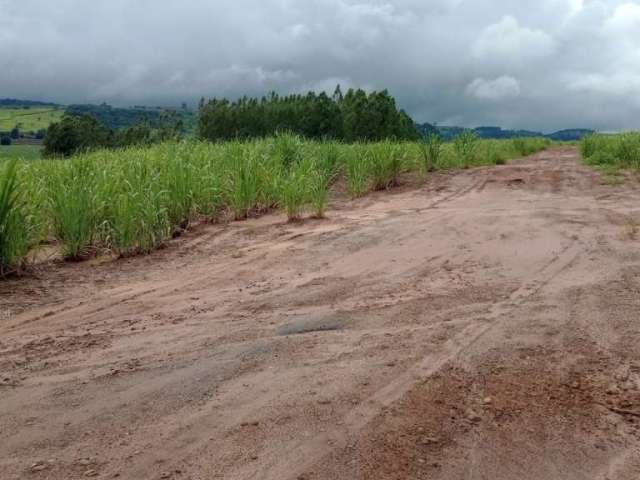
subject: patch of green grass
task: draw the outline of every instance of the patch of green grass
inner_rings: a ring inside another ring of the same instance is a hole
[[[46,107],[31,107],[27,109],[19,108],[10,108],[0,107],[0,131],[7,132],[18,126],[21,131],[26,132],[36,132],[41,129],[46,129],[51,123],[59,121],[62,117],[64,113],[64,108]]]
[[[424,173],[432,172],[436,170],[440,161],[442,150],[442,142],[441,137],[437,134],[430,134],[420,145],[421,149]]]
[[[584,138],[581,143],[581,150],[582,156],[586,164],[593,166],[607,167],[611,169],[618,169],[623,168],[640,170],[640,132],[627,132],[615,135],[597,134],[591,135]]]
[[[353,198],[364,195],[369,190],[368,161],[368,156],[366,151],[359,145],[355,145],[347,152],[346,159],[347,180],[349,192]]]
[[[24,192],[21,188],[17,160],[12,160],[4,165],[0,165],[0,277],[19,270],[32,245],[33,239],[31,225],[32,223],[24,203]]]
[[[368,162],[369,172],[374,190],[383,190],[397,185],[399,176],[403,168],[403,153],[400,146],[389,141],[371,145],[367,152],[367,156],[366,161]]]
[[[287,173],[280,183],[281,187],[281,206],[285,209],[289,221],[291,222],[300,220],[307,201],[309,197],[310,190],[309,186],[310,180],[313,170],[309,161],[301,161],[294,165],[289,165]]]
[[[468,168],[475,164],[477,150],[479,142],[479,139],[476,133],[470,130],[466,130],[454,139],[453,144],[454,150],[461,168]]]
[[[5,160],[19,159],[28,160],[37,160],[42,158],[42,147],[39,145],[21,144],[19,145],[16,144],[8,146],[0,146],[0,161]]]

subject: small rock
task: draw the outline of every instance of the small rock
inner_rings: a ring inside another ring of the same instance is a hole
[[[171,473],[169,472],[163,472],[160,476],[161,479],[167,479],[171,478]]]
[[[630,371],[629,370],[625,370],[625,371],[619,373],[615,375],[615,378],[620,381],[624,381],[623,382],[628,380],[630,375]]]
[[[85,477],[93,477],[98,476],[98,472],[96,470],[90,469],[84,472],[84,474]]]
[[[38,463],[34,463],[31,467],[31,471],[36,472],[42,471],[46,469],[47,467],[47,465],[42,462],[36,462]]]
[[[482,421],[482,417],[480,416],[476,413],[472,411],[467,412],[467,416],[468,420],[474,423],[478,423]]]
[[[437,438],[433,437],[424,437],[421,439],[421,443],[424,445],[429,445],[436,444],[440,441]]]
[[[254,461],[258,460],[258,456],[257,455],[253,455],[250,457],[252,461]]]
[[[492,398],[490,397],[485,397],[483,400],[483,404],[486,405],[490,405],[492,402]]]
[[[611,385],[607,388],[606,393],[608,395],[616,395],[620,393],[620,392],[617,386],[615,385]]]

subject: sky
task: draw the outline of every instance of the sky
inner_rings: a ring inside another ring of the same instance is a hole
[[[179,105],[183,100],[194,106],[200,97],[235,97],[276,91],[282,94],[312,90],[332,92],[338,83],[345,88],[387,89],[416,121],[472,127],[484,125],[552,131],[563,128],[583,127],[606,131],[640,128],[640,1],[620,0],[386,0],[0,0],[0,97],[48,100],[64,103],[110,103],[116,105]]]

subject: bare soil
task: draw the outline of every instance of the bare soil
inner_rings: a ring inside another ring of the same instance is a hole
[[[407,186],[354,201],[337,200],[326,219],[290,225],[278,214],[224,226],[203,226],[148,257],[79,264],[49,263],[32,276],[0,283],[0,478],[4,479],[229,479],[310,480],[345,479],[637,480],[640,476],[640,239],[640,187],[630,175],[622,185],[606,185],[600,174],[580,164],[575,148],[557,148],[503,166],[432,175],[423,186]]]

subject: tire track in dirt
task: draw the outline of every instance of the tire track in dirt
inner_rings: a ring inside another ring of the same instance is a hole
[[[298,479],[310,468],[319,462],[333,450],[344,448],[347,444],[349,438],[353,437],[386,408],[398,401],[418,383],[423,382],[438,372],[446,365],[450,363],[491,331],[502,326],[501,320],[546,286],[558,275],[570,268],[583,251],[580,245],[574,243],[568,246],[524,285],[517,289],[505,300],[493,305],[481,322],[472,323],[446,342],[441,353],[427,356],[374,395],[344,418],[344,428],[320,435],[302,443],[290,446],[286,459],[272,465],[261,471],[257,471],[250,477],[262,480]]]
[[[468,186],[463,187],[451,193],[433,201],[431,204],[423,208],[416,210],[419,213],[428,210],[436,208],[441,204],[446,202],[450,202],[458,199],[474,191],[481,192],[487,184],[489,177],[489,173],[483,169],[472,173],[473,177],[478,174],[482,177],[474,181]]]

